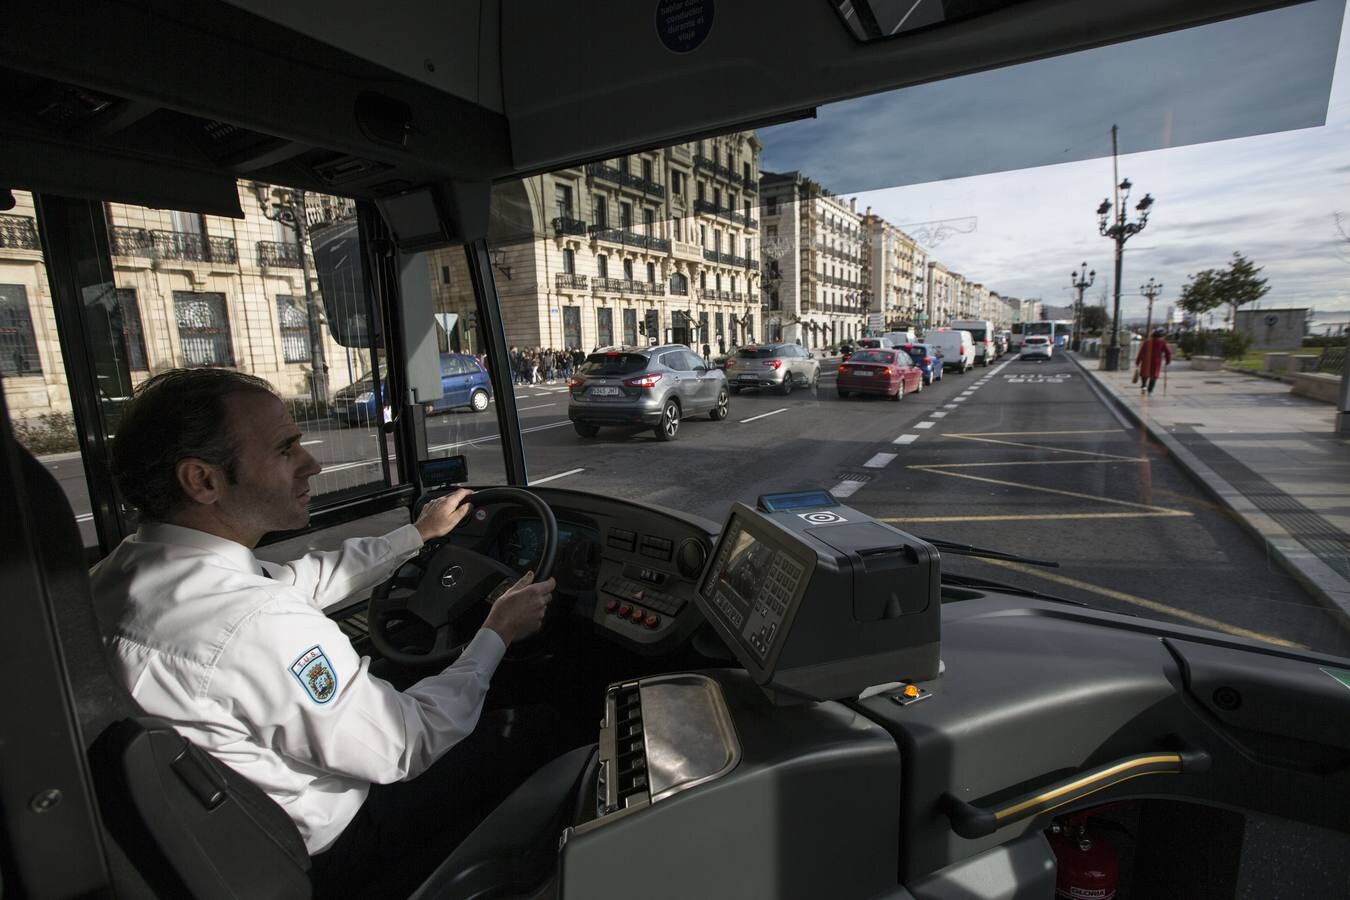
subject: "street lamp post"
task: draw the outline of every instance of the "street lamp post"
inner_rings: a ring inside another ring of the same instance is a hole
[[[1081,347],[1081,334],[1083,323],[1083,297],[1085,290],[1095,282],[1095,270],[1088,271],[1085,260],[1079,272],[1071,272],[1071,283],[1077,294],[1074,310],[1073,350],[1077,352]]]
[[[1110,199],[1104,199],[1096,211],[1099,218],[1099,232],[1102,236],[1111,238],[1115,245],[1115,280],[1113,288],[1114,304],[1111,335],[1105,362],[1105,370],[1116,371],[1120,369],[1120,352],[1119,339],[1122,265],[1124,244],[1129,238],[1145,229],[1154,200],[1150,194],[1146,194],[1135,207],[1138,217],[1134,222],[1127,221],[1126,205],[1132,185],[1127,177],[1115,186],[1115,204],[1116,212],[1113,220],[1111,214],[1113,205]],[[1117,127],[1112,126],[1113,160],[1116,153]]]
[[[311,357],[311,391],[316,407],[328,400],[328,384],[326,358],[320,317],[311,286],[306,248],[308,241],[304,191],[271,186],[254,181],[250,186],[265,218],[282,223],[294,231],[302,273]]]

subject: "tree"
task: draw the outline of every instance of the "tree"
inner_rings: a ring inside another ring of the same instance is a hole
[[[1106,329],[1109,323],[1109,317],[1107,311],[1104,307],[1089,305],[1082,308],[1082,328],[1085,333],[1100,334]]]
[[[1218,284],[1221,273],[1214,269],[1207,269],[1188,276],[1187,282],[1184,286],[1178,299],[1178,305],[1197,320],[1223,303],[1218,293]]]
[[[1262,270],[1235,250],[1228,269],[1219,276],[1218,291],[1220,298],[1231,307],[1231,320],[1236,327],[1236,312],[1240,306],[1258,300],[1269,292],[1267,280],[1257,277]]]

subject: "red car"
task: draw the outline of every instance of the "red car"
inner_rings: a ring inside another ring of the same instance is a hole
[[[837,379],[837,392],[842,399],[851,393],[870,394],[883,394],[899,402],[907,392],[921,392],[923,384],[923,372],[904,351],[891,349],[860,349],[853,353],[846,364],[839,365]]]

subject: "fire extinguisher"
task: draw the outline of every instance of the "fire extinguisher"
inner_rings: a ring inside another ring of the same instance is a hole
[[[1118,865],[1114,848],[1089,826],[1087,813],[1079,813],[1054,821],[1049,831],[1049,841],[1057,862],[1057,875],[1055,897],[1059,900],[1115,900],[1118,884]]]

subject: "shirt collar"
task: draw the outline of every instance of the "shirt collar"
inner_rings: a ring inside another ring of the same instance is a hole
[[[141,524],[136,533],[137,542],[158,543],[195,548],[212,553],[226,560],[231,566],[242,572],[258,574],[260,570],[259,564],[251,549],[237,542],[195,529],[166,523],[155,522]]]

